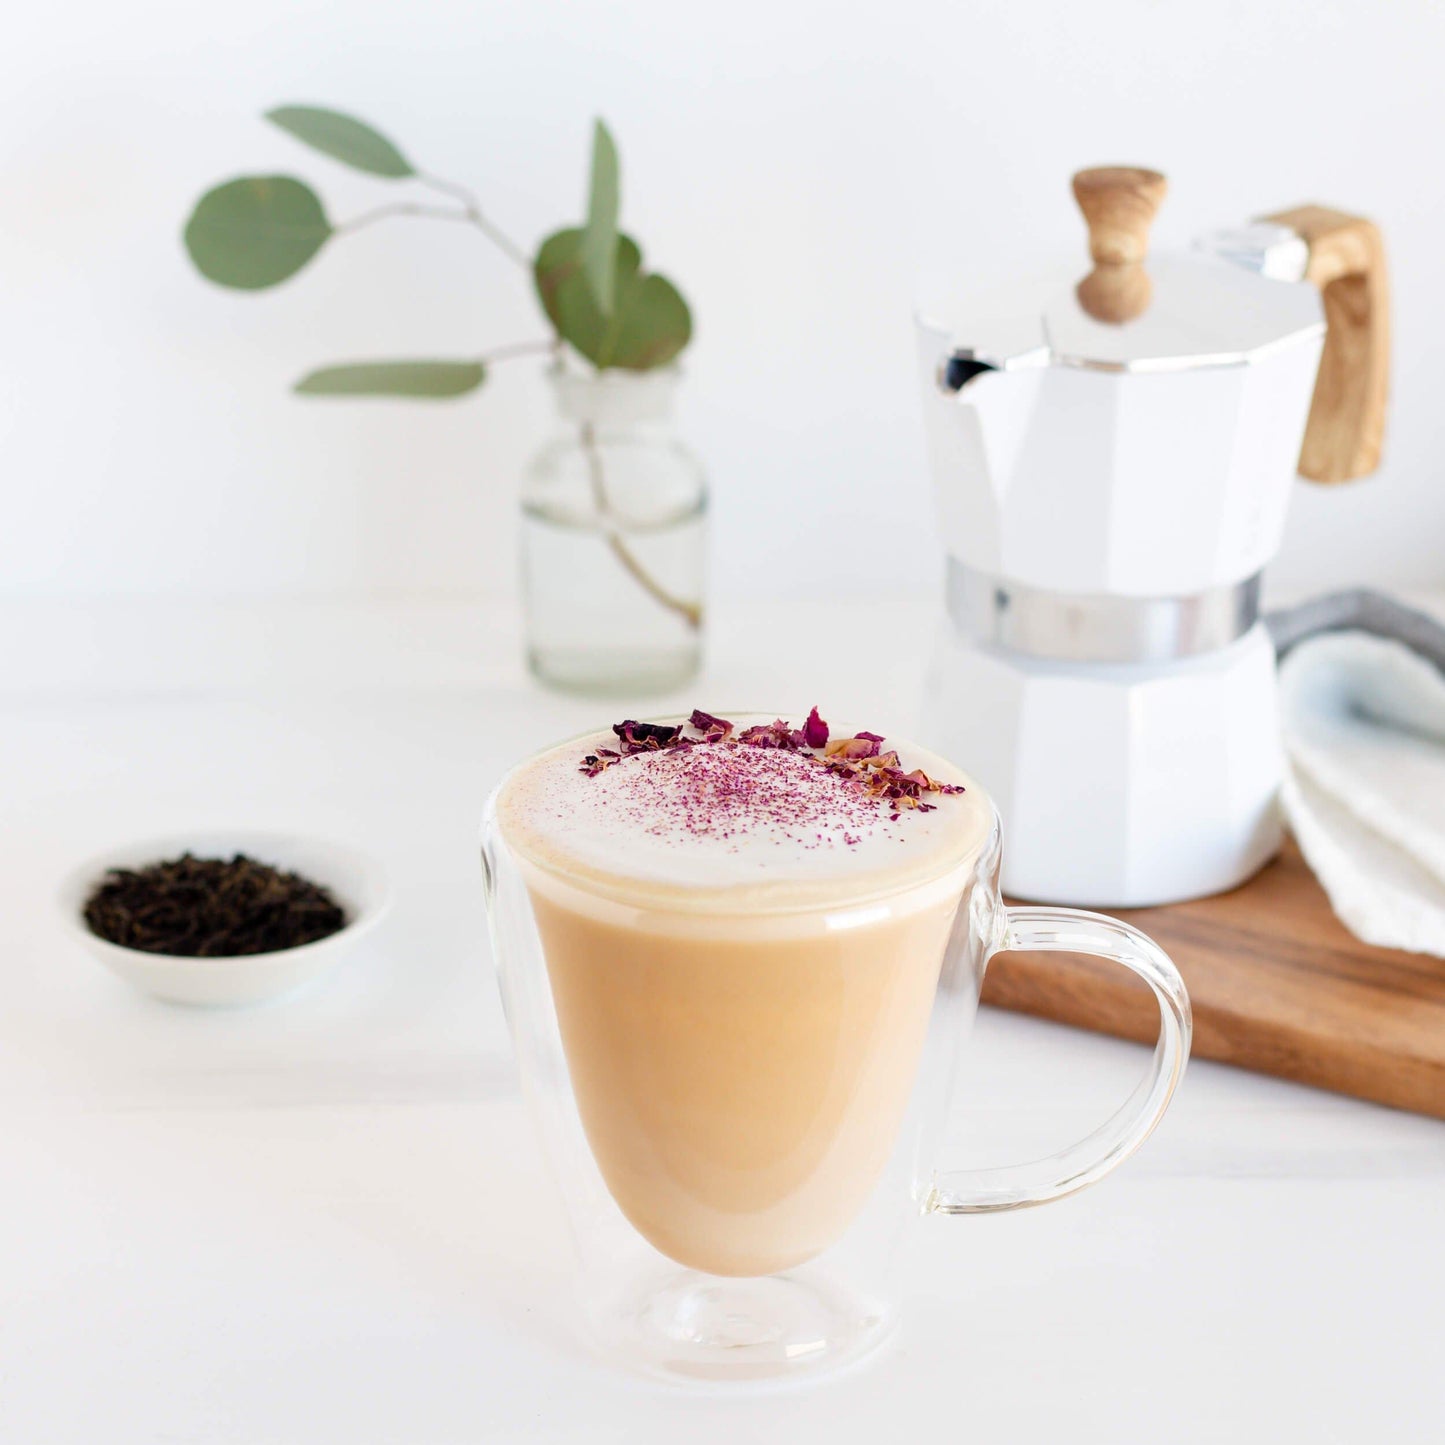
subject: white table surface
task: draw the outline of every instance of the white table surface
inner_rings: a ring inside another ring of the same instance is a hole
[[[0,609],[0,909],[5,1006],[0,1014],[0,1440],[16,1443],[249,1442],[423,1445],[546,1440],[709,1441],[1426,1441],[1445,1437],[1445,1125],[1210,1065],[1192,1064],[1170,1116],[1142,1153],[1096,1190],[1044,1210],[926,1222],[908,1258],[906,1329],[891,1350],[862,1371],[794,1393],[719,1402],[619,1376],[591,1361],[568,1324],[567,1242],[518,1098],[485,942],[474,838],[483,794],[513,756],[616,710],[544,696],[524,680],[508,612],[435,601],[392,605],[10,605]],[[311,993],[259,1010],[207,1014],[148,1002],[105,973],[57,927],[52,896],[59,876],[87,853],[129,838],[211,823],[293,828],[350,837],[379,853],[393,870],[399,906],[352,963]],[[901,731],[912,716],[932,627],[922,605],[739,609],[719,616],[707,676],[680,701],[714,707],[821,702]],[[1000,1162],[1080,1135],[1126,1093],[1145,1058],[1134,1046],[986,1012],[971,1054],[974,1105],[959,1123],[961,1147],[975,1162]]]

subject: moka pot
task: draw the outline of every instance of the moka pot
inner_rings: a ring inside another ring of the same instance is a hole
[[[973,769],[997,799],[1009,840],[1004,887],[1016,896],[1095,906],[1143,906],[1210,894],[1240,884],[1273,855],[1281,839],[1276,800],[1282,770],[1274,692],[1274,651],[1259,616],[1261,572],[1279,547],[1294,476],[1332,483],[1368,474],[1378,463],[1387,385],[1388,311],[1382,242],[1370,221],[1309,205],[1202,238],[1186,253],[1148,254],[1148,229],[1166,188],[1160,173],[1108,167],[1077,174],[1073,189],[1088,225],[1092,270],[1039,293],[1035,309],[978,305],[918,317],[927,434],[947,563],[947,619],[935,656],[925,710],[927,742]]]

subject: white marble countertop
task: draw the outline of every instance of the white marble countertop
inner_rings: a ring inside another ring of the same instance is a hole
[[[510,613],[455,603],[0,606],[0,913],[6,1006],[0,1014],[0,1440],[28,1445],[160,1442],[434,1445],[520,1441],[884,1441],[928,1437],[1022,1441],[1427,1441],[1445,1437],[1445,1125],[1202,1063],[1192,1065],[1170,1116],[1142,1153],[1097,1189],[1052,1207],[1003,1217],[929,1220],[909,1257],[903,1336],[868,1368],[807,1390],[731,1401],[696,1398],[607,1372],[574,1342],[567,1316],[567,1241],[519,1102],[485,943],[474,840],[481,799],[506,762],[535,741],[595,722],[599,708],[539,694],[521,674]],[[285,827],[351,837],[385,858],[398,885],[398,908],[350,964],[314,992],[269,1008],[213,1015],[152,1004],[106,974],[56,926],[53,896],[59,876],[83,855],[130,837],[208,824]],[[863,607],[741,608],[719,617],[708,674],[686,700],[719,707],[821,700],[906,730],[931,636],[928,608],[894,602]],[[1020,1018],[986,1012],[971,1056],[975,1105],[961,1124],[978,1163],[1003,1161],[1077,1137],[1124,1095],[1145,1061],[1141,1049]]]

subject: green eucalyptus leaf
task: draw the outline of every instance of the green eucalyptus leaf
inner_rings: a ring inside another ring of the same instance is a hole
[[[375,175],[391,178],[404,178],[415,174],[415,170],[393,143],[364,122],[340,112],[324,108],[308,106],[282,106],[266,112],[265,118],[306,144],[353,168]]]
[[[317,369],[295,383],[294,391],[301,395],[343,397],[380,396],[439,399],[458,397],[474,390],[485,381],[486,369],[482,363],[473,361],[405,360],[343,364]]]
[[[534,263],[534,277],[543,307],[558,332],[576,351],[600,367],[604,366],[612,325],[616,318],[603,315],[583,270],[582,255],[584,232],[570,227],[546,239]],[[620,292],[640,270],[641,252],[633,239],[619,234],[614,266],[614,293]]]
[[[640,250],[633,239],[621,233],[614,268],[615,306],[611,316],[602,315],[581,268],[583,232],[573,227],[556,233],[544,242],[533,265],[536,285],[544,309],[563,340],[600,369],[612,367],[642,371],[668,363],[686,346],[691,337],[691,317],[686,303],[667,278],[642,271]]]
[[[584,228],[581,249],[582,270],[599,309],[605,316],[612,313],[616,297],[615,276],[620,198],[619,160],[614,142],[605,124],[600,119],[595,122],[587,220]]]
[[[184,230],[184,243],[199,272],[220,285],[242,289],[262,289],[282,282],[300,270],[333,234],[319,198],[303,182],[287,176],[242,177],[215,187],[200,198]]]
[[[643,371],[664,365],[674,359],[691,340],[692,324],[688,306],[672,283],[659,274],[643,274],[635,277],[618,302],[608,364],[630,370]]]

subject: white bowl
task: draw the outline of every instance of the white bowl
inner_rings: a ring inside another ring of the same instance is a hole
[[[119,847],[95,856],[67,876],[58,897],[61,920],[66,929],[108,968],[136,987],[171,1002],[214,1007],[243,1005],[277,997],[313,980],[332,969],[355,944],[378,923],[391,904],[386,873],[375,860],[349,845],[286,834],[256,831],[216,831],[174,835]],[[199,858],[228,858],[242,852],[258,861],[296,872],[329,889],[348,919],[342,929],[326,938],[284,950],[232,957],[198,958],[149,953],[114,944],[92,933],[84,920],[84,907],[95,887],[111,868],[135,869],[189,852]]]

